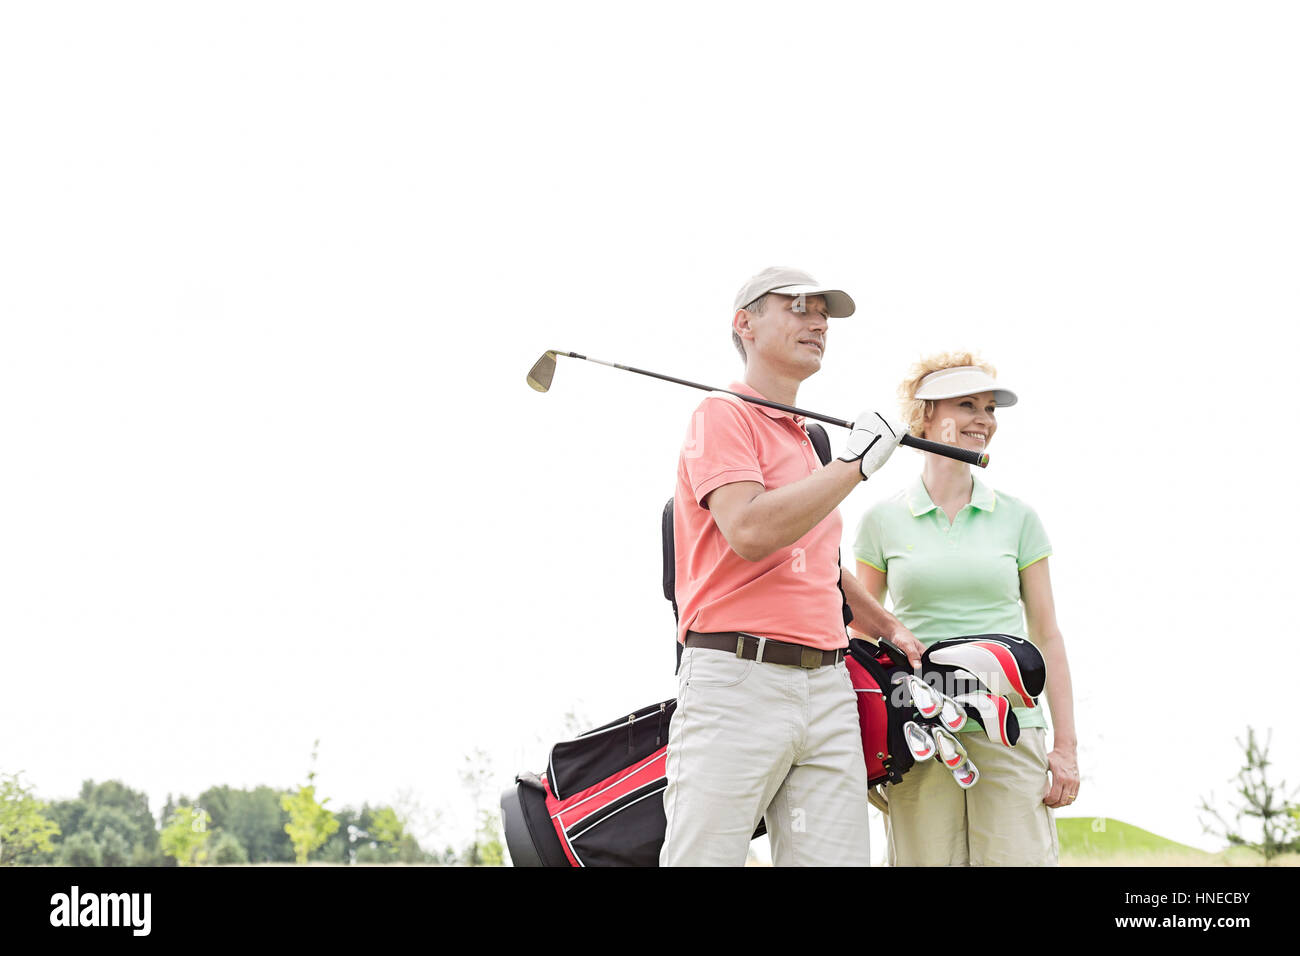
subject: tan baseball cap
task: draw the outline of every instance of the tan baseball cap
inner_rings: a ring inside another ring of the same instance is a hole
[[[786,267],[768,267],[746,281],[737,293],[735,301],[735,310],[742,309],[764,294],[771,292],[787,296],[810,295],[822,295],[826,302],[829,317],[849,317],[855,312],[855,304],[852,298],[844,291],[819,284],[810,274],[797,269]]]

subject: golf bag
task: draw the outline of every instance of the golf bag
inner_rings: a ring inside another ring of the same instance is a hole
[[[902,695],[895,692],[894,675],[912,673],[905,655],[888,641],[882,640],[878,646],[857,638],[851,638],[845,660],[855,692],[869,788],[886,783],[898,783],[915,762],[906,742],[903,727],[915,714],[910,702],[904,703]]]
[[[656,866],[666,827],[662,795],[666,785],[665,762],[668,729],[676,701],[668,700],[643,708],[572,739],[557,743],[552,749],[546,770],[542,775],[519,774],[514,788],[506,790],[502,798],[503,822],[509,850],[514,866]]]

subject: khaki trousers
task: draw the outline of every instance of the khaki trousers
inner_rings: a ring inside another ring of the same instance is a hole
[[[775,865],[870,865],[866,774],[854,691],[844,663],[812,669],[742,660],[729,651],[687,647],[682,655],[677,706],[670,724],[666,763],[667,785],[664,795],[667,829],[659,861],[663,866],[744,865],[753,831],[765,817]]]
[[[1049,781],[1043,728],[1024,729],[1015,748],[1008,748],[990,741],[982,730],[957,735],[981,775],[971,790],[960,790],[947,767],[935,757],[912,766],[899,783],[886,787],[889,809],[886,818],[889,864],[895,866],[1056,866],[1059,851],[1053,811],[1041,802]]]

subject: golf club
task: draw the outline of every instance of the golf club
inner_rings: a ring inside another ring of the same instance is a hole
[[[936,750],[933,738],[925,728],[913,721],[907,721],[904,725],[904,735],[909,749],[915,760],[921,761],[931,758]]]
[[[757,404],[852,430],[855,423],[765,399],[761,399],[658,373],[593,358],[573,352],[548,350],[534,363],[527,376],[527,383],[536,391],[545,393],[550,389],[557,365],[556,356],[563,356],[588,361],[705,391],[726,393],[753,404]],[[986,454],[904,434],[900,444],[986,468],[990,457]]]
[[[962,789],[968,789],[974,786],[979,780],[979,773],[973,762],[966,758],[960,765],[952,769],[952,773],[955,780]]]
[[[960,731],[965,725],[967,718],[965,710],[950,697],[937,691],[942,701],[940,720],[946,729],[953,732]]]
[[[954,735],[939,727],[933,727],[931,732],[938,748],[940,760],[950,769],[955,769],[968,757],[964,748]]]
[[[913,704],[922,717],[928,719],[933,718],[940,714],[942,706],[942,702],[933,688],[919,677],[909,675],[906,680]]]

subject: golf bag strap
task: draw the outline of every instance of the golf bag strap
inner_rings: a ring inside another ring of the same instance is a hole
[[[828,465],[832,457],[829,438],[823,426],[815,422],[807,422],[804,427],[817,455],[823,466]],[[852,619],[853,615],[843,591],[842,583],[839,586],[842,598],[842,615],[846,627]],[[840,561],[839,552],[837,552],[837,561]]]
[[[669,498],[662,512],[661,523],[662,554],[663,558],[662,571],[662,583],[664,596],[672,604],[675,622],[679,615],[675,594],[675,552],[674,535],[673,498]]]
[[[878,784],[868,788],[868,802],[886,815],[889,813],[888,798],[885,792],[883,785]]]
[[[829,438],[823,426],[815,422],[806,422],[805,429],[819,459],[824,466],[830,463],[832,456]]]

